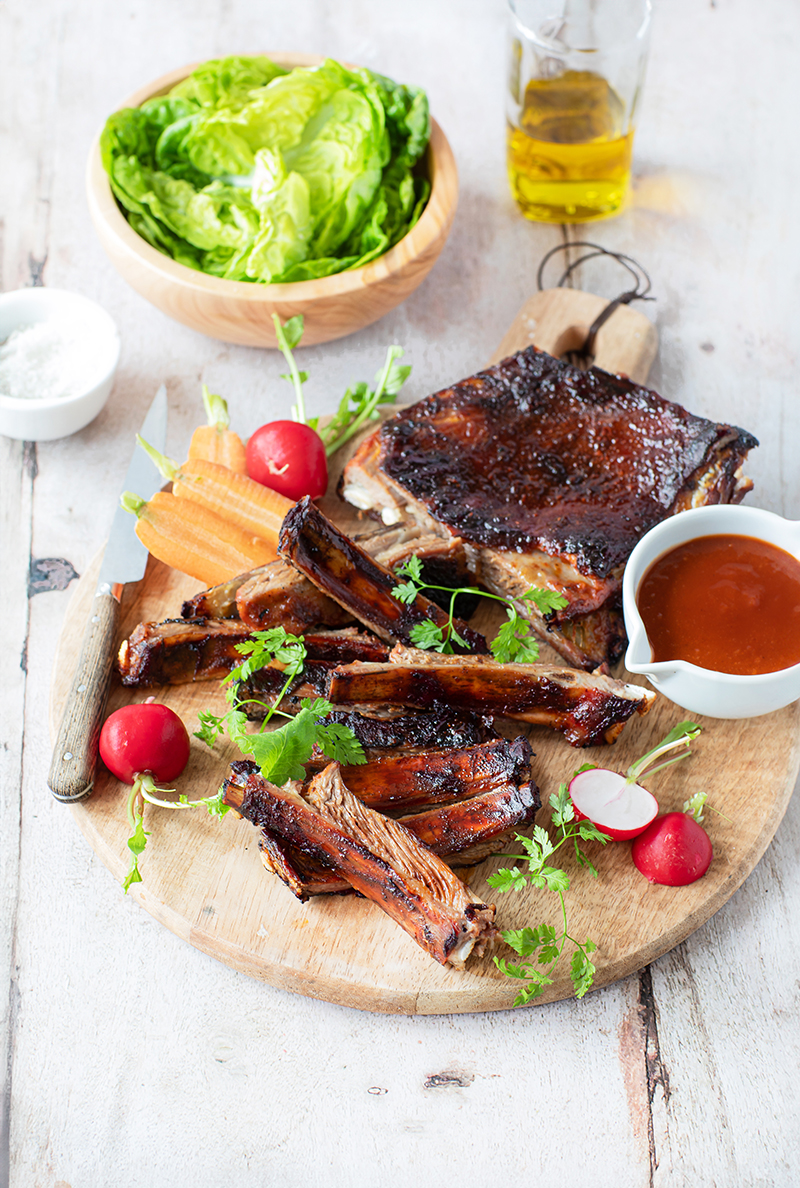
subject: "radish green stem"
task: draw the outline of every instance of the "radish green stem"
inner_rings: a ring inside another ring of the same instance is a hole
[[[326,445],[326,454],[328,458],[359,432],[364,422],[368,420],[381,400],[387,384],[393,361],[404,353],[401,347],[395,345],[389,347],[384,367],[380,375],[376,389],[365,403],[363,407],[345,431],[339,436],[330,441],[324,429],[322,435]]]
[[[306,415],[302,390],[302,381],[278,315],[273,313],[273,322],[275,327],[277,342],[289,366],[291,381],[295,391],[296,403],[292,411],[293,419],[301,423],[306,424]]]
[[[629,767],[626,773],[626,782],[633,783],[637,782],[646,774],[650,775],[668,765],[689,756],[689,743],[699,735],[701,729],[693,722],[682,722],[677,725],[666,737],[662,742]],[[648,771],[651,764],[663,754],[678,746],[683,746],[687,748],[685,753]]]

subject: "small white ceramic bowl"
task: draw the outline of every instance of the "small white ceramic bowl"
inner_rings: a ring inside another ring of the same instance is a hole
[[[86,297],[69,291],[37,287],[0,294],[0,346],[15,330],[45,322],[74,328],[80,342],[86,341],[85,382],[74,395],[52,398],[22,398],[0,394],[0,434],[20,440],[45,441],[68,436],[83,428],[97,416],[108,399],[120,354],[120,338],[115,324],[106,311]]]
[[[635,601],[638,589],[647,570],[663,554],[692,539],[709,535],[730,534],[752,537],[776,545],[800,560],[800,521],[790,521],[765,510],[739,505],[715,505],[682,512],[663,521],[645,535],[635,547],[626,566],[623,582],[623,609],[629,644],[624,663],[630,672],[645,675],[658,691],[688,711],[716,718],[734,719],[760,716],[783,707],[800,698],[800,664],[774,672],[754,675],[737,675],[714,672],[681,660],[653,662],[651,646]]]

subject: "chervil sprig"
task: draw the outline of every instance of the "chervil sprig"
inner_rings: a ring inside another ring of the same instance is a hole
[[[543,827],[535,826],[532,838],[516,835],[524,853],[507,856],[527,864],[527,871],[516,867],[501,869],[487,879],[489,885],[502,893],[529,885],[552,891],[558,896],[561,908],[561,932],[547,924],[500,932],[503,938],[524,961],[519,965],[495,956],[495,965],[505,975],[527,982],[514,1001],[515,1006],[526,1004],[542,994],[546,986],[552,984],[552,967],[561,957],[567,942],[574,946],[571,961],[571,976],[576,997],[581,999],[592,985],[596,969],[590,957],[597,947],[588,936],[582,943],[568,932],[565,898],[571,882],[565,871],[551,862],[552,856],[565,844],[572,842],[577,862],[597,878],[597,870],[580,843],[587,841],[597,841],[604,845],[611,839],[590,822],[576,819],[566,783],[561,783],[557,794],[550,796],[553,824],[561,836],[555,843]]]
[[[490,646],[491,653],[501,663],[529,663],[538,659],[539,645],[529,621],[521,616],[511,599],[473,587],[447,587],[424,582],[422,575],[422,564],[416,553],[395,570],[395,575],[406,579],[395,586],[392,593],[395,598],[406,604],[413,602],[417,595],[427,590],[436,590],[451,594],[447,622],[444,626],[438,626],[431,619],[415,624],[410,631],[410,638],[417,648],[453,654],[453,642],[463,647],[469,647],[456,631],[454,624],[454,610],[456,599],[462,594],[481,596],[503,603],[508,621],[502,624]],[[521,601],[532,601],[544,616],[568,605],[568,600],[559,592],[531,587],[522,595]]]

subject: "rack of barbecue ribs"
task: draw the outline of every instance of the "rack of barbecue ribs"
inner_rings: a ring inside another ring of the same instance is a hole
[[[745,456],[759,442],[745,430],[696,416],[645,387],[594,368],[583,372],[531,346],[494,366],[430,396],[391,417],[362,444],[343,472],[339,490],[344,500],[388,524],[413,519],[425,533],[459,538],[466,546],[474,579],[490,591],[511,599],[537,632],[572,664],[588,670],[618,661],[627,645],[621,613],[621,576],[631,550],[645,532],[669,515],[705,504],[739,501],[753,484],[741,471]],[[566,608],[541,616],[532,604],[519,599],[532,586],[557,590],[568,599]]]

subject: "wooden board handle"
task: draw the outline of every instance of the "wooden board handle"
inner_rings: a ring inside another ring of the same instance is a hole
[[[96,592],[84,635],[79,661],[67,699],[53,753],[48,784],[55,798],[64,803],[74,803],[87,797],[92,791],[97,758],[100,727],[108,698],[114,654],[114,647],[120,616],[120,603],[113,590],[106,586]]]

